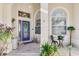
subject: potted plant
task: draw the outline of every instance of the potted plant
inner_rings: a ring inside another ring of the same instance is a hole
[[[62,46],[63,48],[63,38],[65,38],[61,35],[59,35],[58,37],[59,43],[59,45],[57,45],[61,47]]]
[[[12,41],[11,39],[12,43],[12,49],[16,49],[18,45],[17,46],[18,41],[17,43],[17,38],[12,36]]]
[[[75,29],[75,27],[74,26],[70,26],[66,29],[70,32],[70,42],[69,44],[71,47],[72,43],[72,33]]]
[[[72,33],[75,29],[75,27],[74,26],[70,26],[66,29],[70,32],[70,43],[68,44],[69,52],[69,56],[71,56],[71,49],[73,45],[72,44]]]
[[[8,43],[7,43],[10,38],[11,37],[13,28],[12,28],[8,26],[3,25],[5,24],[0,24],[0,55],[8,54],[7,53]],[[4,52],[5,51],[7,52]]]
[[[44,43],[46,44],[43,44],[41,48],[41,52],[40,55],[43,56],[49,56],[54,55],[57,51],[57,46],[56,45],[52,45],[48,43]]]

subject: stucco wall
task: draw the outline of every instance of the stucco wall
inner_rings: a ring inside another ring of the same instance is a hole
[[[49,3],[48,7],[49,9],[49,14],[50,14],[53,9],[58,8],[63,8],[69,12],[68,15],[69,13],[69,22],[72,23],[73,10],[73,4],[69,3],[71,4],[63,3]],[[51,16],[49,16],[49,17],[50,17]]]
[[[7,26],[11,26],[11,4],[7,3],[9,4],[5,4],[4,3],[0,4],[0,22],[5,23]],[[12,47],[11,42],[11,40],[8,40],[8,45],[9,43],[7,52],[11,51]]]
[[[49,3],[48,7],[49,11],[49,29],[50,27],[49,32],[49,36],[51,33],[51,23],[50,25],[51,21],[50,19],[51,15],[50,14],[53,9],[58,8],[63,8],[68,11],[68,16],[67,23],[68,21],[68,26],[71,25],[72,25],[77,29],[73,32],[72,39],[72,43],[73,41],[75,45],[78,46],[79,46],[79,42],[78,44],[79,40],[79,35],[78,37],[79,33],[78,35],[79,29],[79,25],[78,27],[79,23],[78,25],[79,19],[79,15],[78,17],[79,13],[79,4],[75,4],[67,3]],[[69,41],[69,32],[66,36],[66,38],[64,40],[64,44]]]
[[[73,13],[72,6],[74,5],[70,4],[63,4],[57,3],[59,4],[49,3],[48,7],[49,13],[48,17],[49,15],[49,36],[52,34],[52,30],[51,21],[51,16],[53,15],[51,15],[54,9],[56,8],[60,8],[64,9],[67,13],[67,26],[72,23],[72,19]],[[69,38],[69,34],[67,33],[64,38],[64,44],[68,43]],[[49,42],[50,42],[50,38],[49,37]],[[57,41],[57,38],[56,39]]]
[[[29,13],[30,13],[31,17],[29,20],[30,20],[30,28],[31,26],[30,30],[31,32],[30,32],[32,37],[33,33],[32,35],[32,29],[33,25],[32,26],[33,22],[32,24],[33,18],[33,14],[32,10],[33,12],[32,5],[30,4],[24,4],[20,3],[18,4],[13,4],[14,9],[13,7],[12,12],[12,17],[16,19],[16,22],[15,27],[16,25],[15,35],[18,36],[18,20],[22,20],[24,19],[19,19],[18,15],[18,11],[23,11]]]
[[[2,20],[2,7],[3,7],[1,3],[0,5],[0,20]]]
[[[40,8],[40,4],[38,3],[33,4],[31,3],[26,3],[28,4],[24,3],[26,4],[22,3],[24,4],[21,3],[19,4],[13,4],[12,8],[13,6],[14,8],[12,10],[12,14],[13,16],[12,17],[17,19],[18,21],[18,17],[16,17],[17,15],[18,10],[28,12],[26,13],[30,13],[31,16],[30,21],[31,26],[29,27],[31,27],[30,29],[31,33],[30,31],[31,35],[31,39],[32,39],[35,33],[35,26],[33,25],[35,25],[34,21],[35,23],[35,14]],[[16,30],[15,35],[17,33],[18,34]],[[15,15],[16,15],[16,16],[15,17]],[[17,23],[16,22],[16,24],[17,24]],[[15,26],[16,26],[16,25],[15,24]],[[18,28],[17,27],[17,29],[18,29]]]
[[[73,38],[72,39],[75,45],[79,47],[79,4],[73,4],[73,25],[74,25],[76,29],[73,33]]]
[[[29,13],[30,13],[31,17],[29,20],[30,22],[30,38],[33,39],[34,33],[35,30],[33,30],[34,28],[34,16],[35,12],[39,9],[39,4],[32,5],[34,4],[30,3],[26,3],[28,4],[24,3],[23,4],[21,3],[17,4],[19,3],[3,3],[5,4],[0,4],[0,19],[4,21],[3,22],[7,24],[8,26],[12,26],[12,25],[11,21],[13,17],[15,20],[15,22],[14,27],[15,25],[14,36],[17,37],[18,35],[18,22],[19,18],[18,15],[18,11],[23,11]],[[9,53],[12,49],[11,46],[12,48],[11,41],[9,41],[9,47],[8,51]],[[26,17],[25,19],[27,20]]]
[[[42,10],[43,13],[40,15],[42,16],[41,20],[42,28],[41,26],[42,30],[41,33],[42,31],[41,41],[50,40],[51,30],[51,25],[50,22],[51,24],[50,16],[51,18],[50,14],[53,9],[58,8],[63,8],[68,11],[68,20],[67,18],[68,22],[68,25],[73,25],[77,28],[76,29],[74,32],[72,40],[78,47],[79,45],[79,32],[78,34],[79,30],[79,4],[67,4],[69,3],[65,4],[64,3],[62,4],[58,3],[54,4],[56,3],[50,3],[47,5],[48,4],[44,5],[42,3],[41,7],[45,7],[48,9],[45,11],[46,10]],[[2,20],[9,25],[11,25],[11,19],[14,18],[15,18],[16,22],[15,23],[16,28],[14,33],[16,37],[17,35],[18,37],[18,10],[27,12],[31,14],[31,20],[30,18],[31,24],[31,30],[30,28],[31,32],[31,37],[32,39],[35,34],[36,36],[35,31],[35,14],[40,8],[40,4],[35,3],[37,4],[30,4],[32,3],[28,4],[20,4],[22,3],[18,4],[14,3],[16,4],[0,4],[0,19]],[[67,43],[69,39],[68,35],[69,37],[68,33],[65,39],[64,44],[66,41]],[[48,14],[44,14],[46,13],[47,10]],[[11,47],[10,45],[9,47]]]

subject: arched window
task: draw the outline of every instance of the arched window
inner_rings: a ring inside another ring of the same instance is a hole
[[[35,21],[35,34],[40,34],[41,32],[41,21],[40,12],[39,10],[36,14]]]
[[[58,8],[54,10],[52,14],[52,19],[51,17],[52,21],[52,34],[55,35],[66,35],[66,31],[67,21],[66,23],[67,18],[67,14],[65,10],[60,8]]]

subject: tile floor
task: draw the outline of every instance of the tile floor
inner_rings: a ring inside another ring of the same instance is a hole
[[[29,43],[27,44],[23,44],[21,45],[16,49],[12,51],[7,55],[9,56],[39,56],[40,54],[40,44],[36,43]],[[69,56],[69,51],[68,47],[63,47],[65,48],[59,48],[58,51],[59,54],[55,55],[58,56]],[[74,56],[79,56],[79,48],[76,48],[72,47],[71,51],[71,55]]]
[[[39,55],[40,51],[40,44],[38,43],[26,43],[28,44],[24,44],[20,45],[17,49],[11,51],[8,55],[9,56],[35,56]]]
[[[56,56],[69,56],[69,53],[71,50],[71,56],[79,56],[79,48],[74,48],[73,46],[69,52],[69,49],[68,47],[64,47],[66,48],[61,48],[57,51],[60,53]]]

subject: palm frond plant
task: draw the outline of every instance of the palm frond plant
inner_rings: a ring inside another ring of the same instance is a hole
[[[10,37],[11,37],[12,33],[12,30],[15,29],[8,26],[3,25],[5,24],[0,24],[0,55],[3,55],[5,50],[6,52],[7,50],[8,45],[7,42]]]
[[[71,56],[71,49],[73,45],[72,44],[72,33],[75,29],[75,27],[74,26],[70,26],[66,29],[70,32],[70,43],[68,44],[69,48],[69,56]]]
[[[50,43],[44,43],[41,48],[41,51],[40,55],[43,56],[47,56],[54,55],[57,51],[57,46],[49,44]]]
[[[58,47],[55,45],[53,45],[53,53],[50,55],[56,55],[54,54],[58,53]]]
[[[66,29],[70,32],[70,41],[69,45],[72,45],[72,33],[75,29],[75,27],[74,26],[70,26]]]

